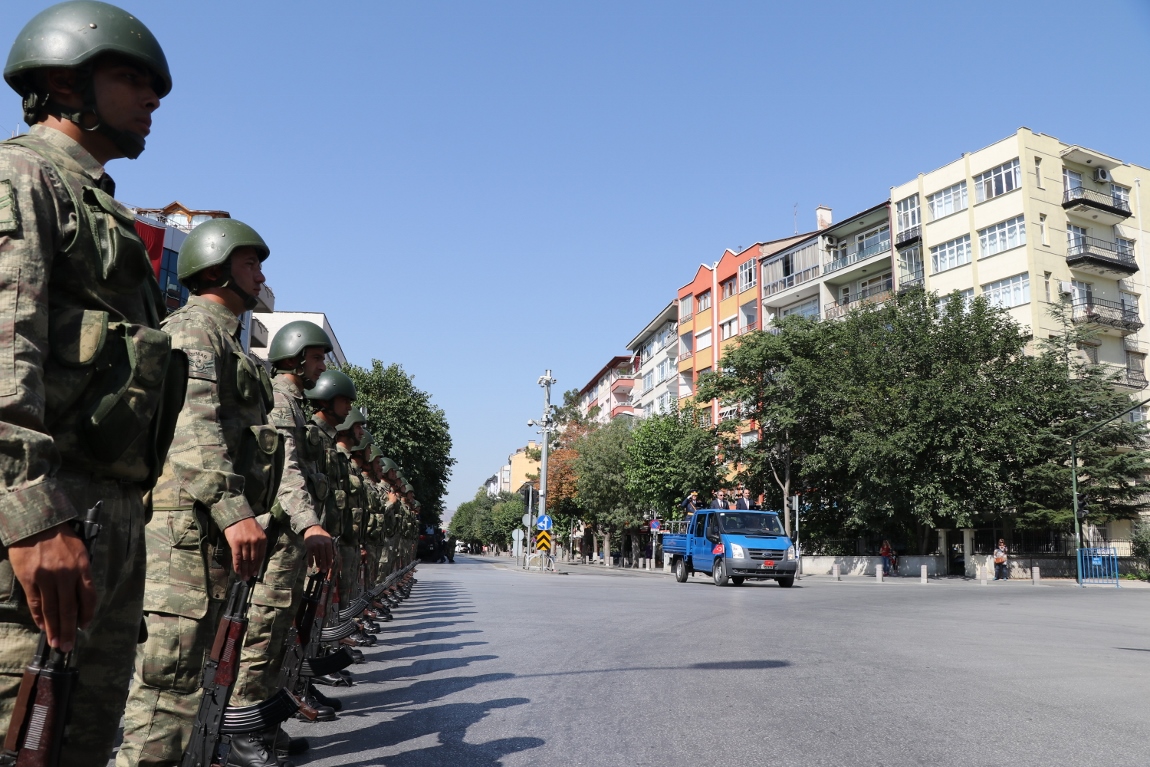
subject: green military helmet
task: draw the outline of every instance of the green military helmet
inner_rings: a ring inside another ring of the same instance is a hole
[[[305,392],[307,399],[315,401],[331,401],[337,396],[344,396],[354,402],[356,398],[356,387],[351,378],[341,371],[333,370],[327,370],[319,376],[314,388]]]
[[[369,456],[369,461],[373,462],[378,459],[384,459],[383,453],[379,446],[373,444]],[[386,469],[383,471],[386,472]]]
[[[380,451],[381,459],[381,466],[384,473],[395,472],[397,476],[401,474],[401,469],[394,461],[387,457],[382,455],[382,451]]]
[[[356,408],[352,408],[346,418],[340,425],[336,427],[336,432],[350,432],[356,424],[366,424],[367,420],[361,411]]]
[[[268,361],[273,363],[298,357],[307,347],[322,347],[326,353],[333,351],[333,345],[327,333],[319,326],[309,321],[303,320],[297,320],[286,324],[277,331],[272,340],[269,347]]]
[[[188,235],[179,251],[177,262],[177,276],[182,283],[207,268],[225,263],[237,248],[250,247],[257,249],[261,261],[267,260],[270,250],[261,236],[251,227],[235,219],[221,218],[207,221],[195,227]]]
[[[364,436],[360,443],[350,448],[351,452],[360,452],[368,449],[372,444],[371,434],[365,432]]]
[[[80,125],[84,111],[97,114],[97,129],[111,137],[123,154],[133,159],[143,152],[145,140],[142,135],[112,128],[98,115],[89,69],[96,57],[107,54],[121,56],[147,68],[153,74],[153,88],[159,98],[163,98],[172,90],[172,79],[164,52],[153,34],[140,20],[118,7],[94,0],[73,0],[48,7],[32,18],[19,33],[10,51],[4,70],[4,79],[22,97],[26,123],[34,124],[40,111],[48,105],[48,93],[37,93],[36,71],[55,67],[81,70],[79,83],[85,104],[80,112],[67,113],[61,109],[60,116]]]

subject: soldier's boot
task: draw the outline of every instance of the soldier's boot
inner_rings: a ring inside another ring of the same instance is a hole
[[[231,739],[231,747],[228,759],[228,767],[289,767],[291,762],[281,763],[277,760],[272,743],[279,728],[269,730],[248,733],[234,734]]]
[[[309,699],[323,705],[331,708],[335,711],[341,711],[343,707],[341,699],[330,698],[324,694],[313,685],[308,685],[308,695]]]
[[[316,716],[314,720],[310,719],[301,712],[297,712],[295,716],[298,720],[308,722],[325,722],[334,721],[337,717],[333,708],[325,705],[314,699],[309,696],[305,702],[316,712]],[[300,753],[297,751],[291,753]]]
[[[346,669],[343,669],[338,672],[338,676],[341,678],[343,686],[347,686],[349,687],[354,685],[354,679],[352,673]]]

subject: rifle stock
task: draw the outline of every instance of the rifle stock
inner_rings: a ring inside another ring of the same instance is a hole
[[[4,752],[0,759],[0,764],[22,767],[55,767],[59,764],[60,748],[71,713],[72,694],[79,674],[73,666],[73,653],[64,654],[48,645],[46,634],[41,632],[36,653],[24,673],[4,743]],[[98,501],[75,526],[90,558],[92,543],[100,531],[99,516],[103,501]]]

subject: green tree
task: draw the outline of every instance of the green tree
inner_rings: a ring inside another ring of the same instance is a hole
[[[630,424],[625,419],[617,419],[603,427],[588,432],[576,442],[577,457],[574,463],[577,502],[584,513],[584,521],[594,524],[604,534],[604,548],[609,562],[612,533],[624,531],[641,523],[642,517],[639,505],[631,494],[627,483],[626,466],[629,456],[629,448],[633,438]]]
[[[698,426],[690,412],[676,411],[664,414],[654,414],[640,421],[633,429],[624,469],[628,489],[635,504],[665,519],[677,519],[683,514],[679,502],[692,489],[705,491],[717,486],[720,481],[720,467],[717,457],[715,432]]]
[[[416,387],[412,377],[398,364],[384,365],[380,360],[373,360],[370,369],[349,364],[344,370],[354,381],[357,389],[357,406],[365,409],[371,434],[385,455],[401,466],[420,504],[421,526],[440,526],[446,489],[455,461],[451,454],[452,441],[444,411],[432,402],[429,394]]]

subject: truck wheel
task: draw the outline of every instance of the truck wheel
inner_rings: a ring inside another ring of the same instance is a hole
[[[732,576],[731,579],[732,585],[739,586],[743,585],[745,578],[742,576]]]
[[[784,577],[778,578],[777,581],[780,586],[784,588],[789,588],[793,586],[795,579],[795,575],[790,575]]]
[[[678,583],[686,583],[689,574],[684,558],[677,558],[674,563],[674,572],[675,578]]]
[[[723,560],[720,558],[716,558],[713,564],[712,575],[715,585],[721,587],[728,585],[729,579],[724,570],[723,565]]]

